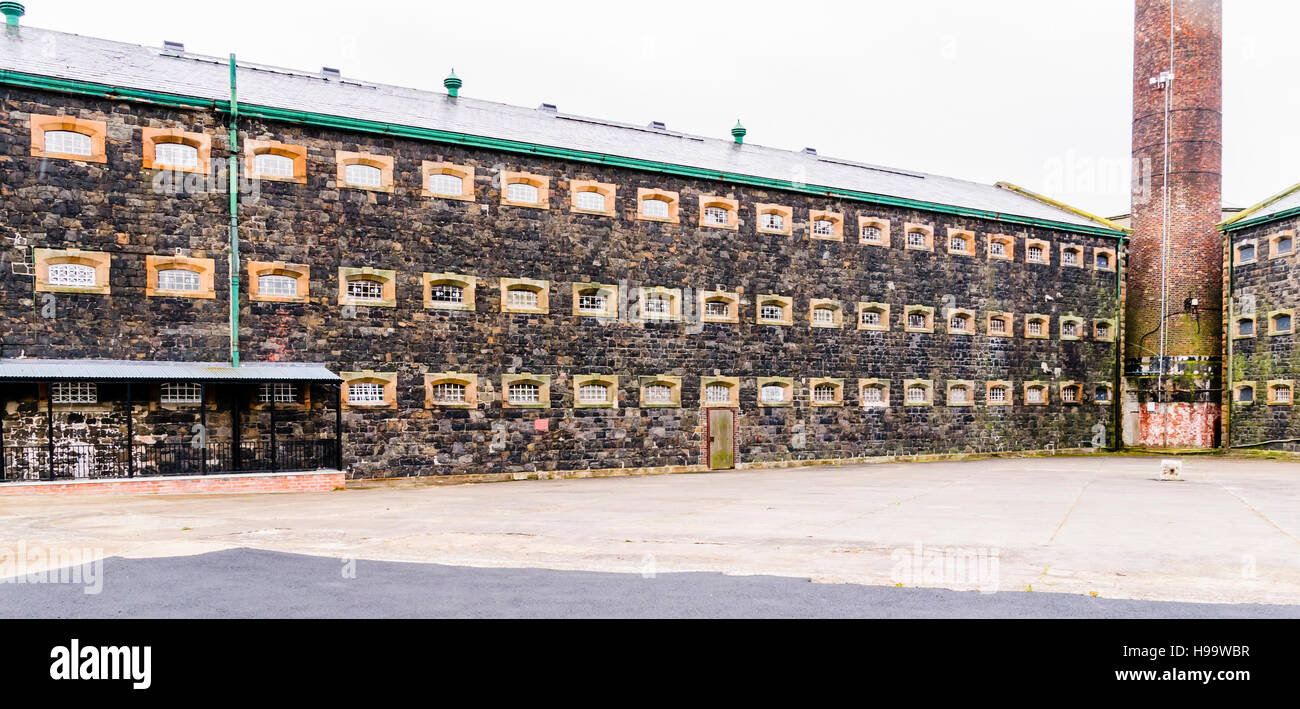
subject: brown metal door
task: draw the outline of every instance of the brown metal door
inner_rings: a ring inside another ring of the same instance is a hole
[[[710,409],[708,413],[708,436],[709,468],[715,470],[734,468],[734,411],[722,409]]]

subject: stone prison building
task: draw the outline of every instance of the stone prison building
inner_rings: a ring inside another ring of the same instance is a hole
[[[1124,356],[1126,251],[1142,234],[1011,184],[988,185],[753,144],[739,122],[720,139],[680,133],[661,123],[634,125],[471,99],[453,72],[436,93],[355,80],[331,69],[303,72],[190,53],[177,43],[146,47],[40,29],[21,23],[22,5],[4,2],[8,24],[0,34],[0,303],[3,476],[8,486],[201,477],[230,480],[329,470],[328,486],[350,477],[473,475],[486,479],[687,471],[913,456],[1114,448],[1125,442],[1129,408],[1146,417],[1177,399],[1149,396],[1145,352]],[[1234,320],[1236,380],[1229,379],[1250,439],[1295,436],[1287,407],[1269,407],[1297,368],[1290,349],[1295,195],[1238,214],[1236,282],[1219,284],[1253,296],[1253,330]],[[1227,445],[1227,411],[1213,418],[1214,445]]]

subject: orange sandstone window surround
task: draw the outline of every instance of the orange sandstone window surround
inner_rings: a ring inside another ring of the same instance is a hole
[[[66,116],[31,114],[31,154],[35,157],[102,163],[107,162],[105,139],[107,131],[105,122]]]

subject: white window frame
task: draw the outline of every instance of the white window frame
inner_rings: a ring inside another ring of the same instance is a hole
[[[93,382],[79,381],[59,381],[51,383],[50,393],[53,404],[98,404],[97,384]]]
[[[50,285],[87,288],[97,286],[97,269],[93,266],[75,263],[56,263],[49,265],[47,269],[48,281]]]
[[[381,169],[373,165],[361,163],[352,163],[344,166],[344,180],[346,185],[358,187],[378,188],[383,186],[383,173]]]
[[[290,178],[294,176],[295,161],[292,157],[266,152],[254,154],[253,165],[255,176],[280,177],[286,177]]]
[[[506,197],[508,201],[516,203],[527,204],[539,204],[541,197],[541,191],[539,187],[525,182],[511,182],[506,187]]]
[[[91,136],[80,132],[69,130],[48,130],[44,132],[43,139],[44,152],[54,154],[83,156],[88,157],[93,156],[93,142]]]
[[[181,382],[168,382],[162,384],[160,388],[160,403],[176,405],[185,404],[200,404],[202,400],[202,387],[199,383]]]

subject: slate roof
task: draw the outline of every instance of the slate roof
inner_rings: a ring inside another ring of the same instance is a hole
[[[431,92],[240,62],[238,68],[239,103],[339,116],[502,139],[849,190],[1095,228],[1106,225],[1009,190],[985,184],[760,146],[663,130],[479,100],[464,96],[452,101],[442,92]],[[22,26],[0,33],[0,69],[57,78],[218,100],[229,99],[229,60]]]

